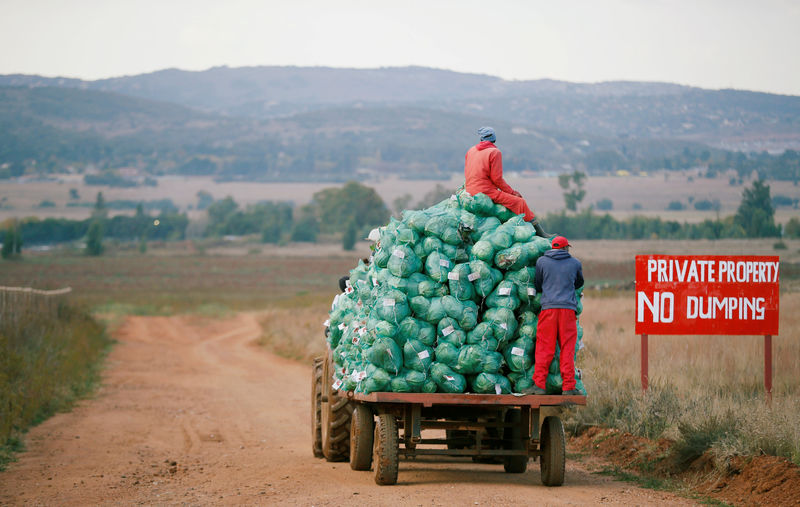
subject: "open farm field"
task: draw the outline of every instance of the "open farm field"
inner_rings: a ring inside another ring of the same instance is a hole
[[[5,199],[0,206],[0,219],[31,216],[81,219],[89,216],[91,207],[68,207],[70,189],[77,189],[81,202],[93,203],[97,192],[102,191],[106,201],[121,200],[144,201],[170,199],[191,217],[202,216],[196,209],[198,191],[205,191],[220,199],[230,195],[242,206],[264,200],[289,201],[301,205],[308,203],[316,191],[338,184],[332,183],[292,183],[216,182],[206,177],[161,177],[156,187],[115,188],[85,185],[80,175],[63,175],[56,181],[34,181],[30,182],[0,181],[0,200]],[[691,203],[703,200],[720,200],[719,217],[734,214],[740,202],[743,188],[751,183],[731,186],[727,177],[703,178],[688,171],[655,174],[650,176],[608,176],[588,178],[582,207],[593,205],[604,198],[613,201],[612,215],[619,219],[640,215],[684,222],[694,222],[717,218],[717,211],[697,211]],[[536,213],[541,215],[564,209],[563,194],[556,177],[526,177],[513,173],[506,176],[507,181],[522,193]],[[375,188],[390,209],[396,199],[406,194],[412,194],[412,206],[423,196],[439,184],[454,190],[464,182],[458,174],[447,181],[417,180],[403,180],[395,177],[367,180],[362,183]],[[772,194],[800,200],[800,187],[787,182],[768,181]],[[783,223],[800,214],[799,210],[782,207],[776,210],[776,222]],[[679,201],[687,207],[681,211],[667,211],[667,207],[671,201]],[[51,201],[55,207],[38,207],[44,201]]]

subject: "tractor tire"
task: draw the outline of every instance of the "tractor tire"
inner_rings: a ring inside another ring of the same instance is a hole
[[[319,357],[314,359],[312,363],[311,402],[311,421],[312,443],[312,450],[314,457],[319,458],[324,457],[322,446],[322,430],[321,426],[322,414],[322,398],[323,358]]]
[[[517,426],[513,427],[508,427],[504,428],[503,438],[504,448],[512,450],[520,450],[526,448],[525,443],[522,438],[522,430]],[[504,457],[503,462],[505,472],[510,473],[525,473],[529,459],[528,455],[520,456],[508,456]],[[505,419],[505,423],[512,423],[518,425],[521,421],[521,409],[511,409],[506,412]]]
[[[398,429],[395,417],[391,414],[380,414],[377,419],[374,432],[374,454],[373,459],[375,475],[374,474],[375,483],[379,485],[393,485],[397,483],[399,455],[398,454]]]
[[[350,439],[350,422],[353,406],[346,397],[339,396],[337,392],[332,387],[332,367],[330,355],[324,360],[322,385],[323,389],[323,394],[321,406],[322,452],[327,461],[332,462],[349,461]]]
[[[360,404],[356,404],[352,414],[350,429],[350,469],[364,471],[370,470],[373,456],[374,426],[374,419],[372,411],[366,405]]]
[[[546,486],[560,486],[563,484],[565,475],[565,438],[563,426],[560,418],[553,416],[545,418],[541,431],[541,448],[542,452],[541,459],[541,481]]]

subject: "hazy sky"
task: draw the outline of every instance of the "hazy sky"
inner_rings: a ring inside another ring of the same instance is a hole
[[[335,0],[0,0],[0,74],[21,73],[93,79],[142,73],[172,67],[196,71],[215,66],[292,65],[366,68],[418,65],[518,79],[548,78],[581,82],[616,80],[664,81],[710,88],[734,88],[800,95],[800,0],[509,0],[505,1],[437,0]]]

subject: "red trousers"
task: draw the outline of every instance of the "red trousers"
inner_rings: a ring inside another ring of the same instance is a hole
[[[541,310],[538,319],[535,349],[535,361],[533,379],[536,386],[544,389],[549,368],[555,354],[556,343],[557,341],[561,349],[560,358],[560,370],[563,382],[562,391],[575,390],[575,373],[574,356],[577,337],[577,320],[575,310],[557,308]]]
[[[493,192],[487,192],[487,194],[495,203],[500,204],[507,208],[516,214],[524,214],[524,221],[531,222],[535,217],[533,211],[529,208],[524,198],[513,195],[502,191],[498,189]]]

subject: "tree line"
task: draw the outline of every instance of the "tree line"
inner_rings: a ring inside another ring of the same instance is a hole
[[[198,192],[198,209],[206,209],[208,220],[202,236],[209,238],[229,236],[257,235],[263,243],[284,244],[290,242],[317,242],[320,236],[341,237],[345,249],[352,249],[358,237],[364,237],[371,228],[386,224],[390,216],[390,210],[374,189],[356,182],[350,182],[340,187],[326,188],[314,194],[310,204],[298,207],[285,202],[265,201],[241,207],[231,196],[216,200],[206,192]],[[583,176],[572,174],[559,181],[564,191],[565,210],[543,217],[548,229],[575,239],[710,239],[764,237],[800,238],[800,219],[793,217],[781,228],[774,220],[775,212],[768,184],[756,179],[750,188],[745,188],[740,205],[735,215],[693,223],[636,216],[623,220],[616,219],[608,213],[599,214],[591,207],[578,212],[577,207],[583,197]],[[8,258],[21,254],[21,245],[46,244],[86,240],[88,253],[100,255],[104,238],[144,242],[155,240],[180,240],[185,238],[189,220],[187,214],[169,210],[150,216],[139,203],[134,216],[118,215],[110,218],[102,193],[98,194],[91,217],[84,220],[55,218],[9,221],[0,229],[3,245],[3,257]],[[417,203],[416,208],[429,207],[453,192],[438,185]],[[410,196],[403,196],[393,203],[398,210],[410,204]]]

